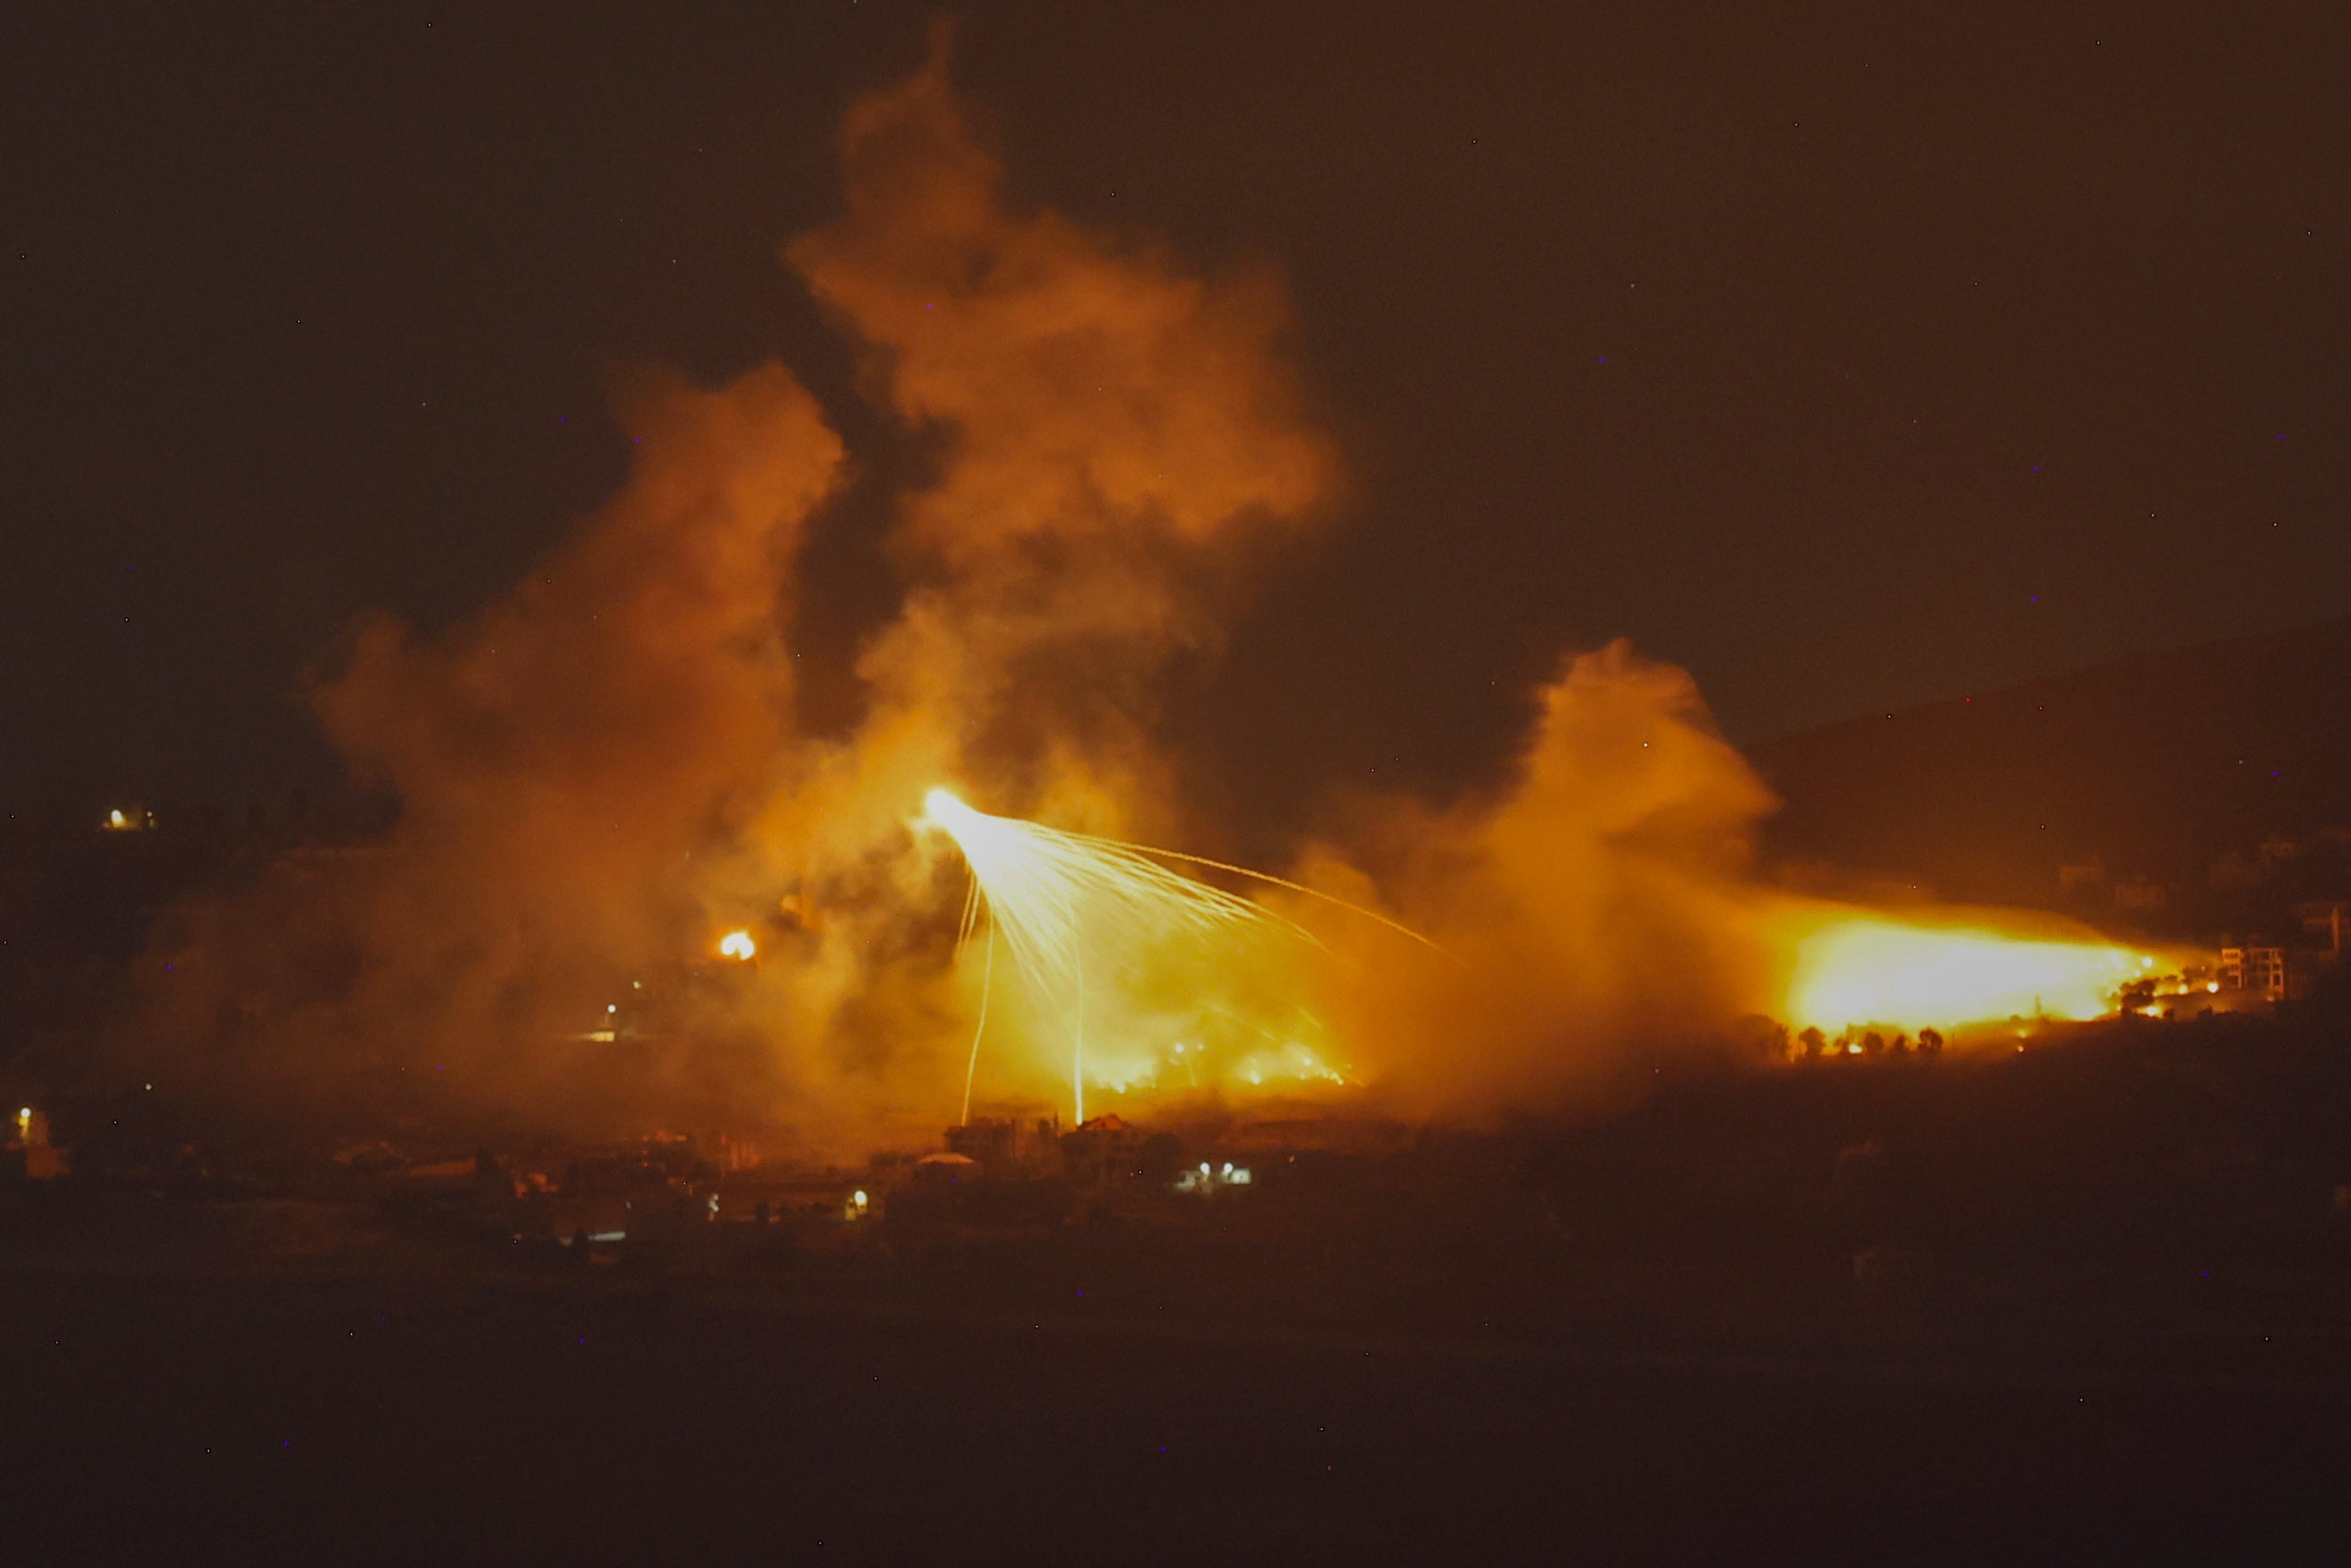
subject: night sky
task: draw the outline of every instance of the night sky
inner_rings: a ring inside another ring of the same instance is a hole
[[[990,116],[1023,198],[1161,234],[1204,267],[1266,258],[1289,279],[1304,376],[1353,475],[1354,498],[1320,544],[1274,562],[1218,665],[1176,673],[1168,732],[1216,792],[1278,819],[1338,782],[1443,787],[1479,775],[1514,741],[1527,687],[1565,650],[1619,635],[1693,670],[1731,736],[1745,742],[2093,664],[2120,651],[2283,627],[2351,609],[2351,11],[2318,5],[1749,8],[1194,4],[1150,8],[1068,2],[976,7],[962,18],[955,75]],[[613,373],[656,360],[712,381],[779,357],[824,397],[872,478],[827,517],[810,567],[809,660],[837,665],[895,602],[878,544],[889,480],[922,456],[852,394],[853,350],[823,324],[777,248],[838,208],[832,135],[848,101],[918,65],[929,10],[877,0],[726,7],[46,8],[1,25],[0,804],[278,800],[335,772],[297,697],[302,668],[371,606],[440,625],[499,592],[620,480],[624,445],[602,410]],[[814,718],[855,696],[813,682]]]

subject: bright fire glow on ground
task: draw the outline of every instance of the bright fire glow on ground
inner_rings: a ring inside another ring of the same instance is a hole
[[[1872,1023],[1948,1029],[2020,1016],[2079,1020],[2096,1018],[2113,1011],[2122,987],[2153,975],[2158,961],[2151,954],[2105,943],[2022,937],[1984,929],[1923,925],[1879,916],[1858,914],[1830,920],[1799,942],[1787,995],[1786,1016],[1792,1027],[1815,1026],[1829,1031]]]

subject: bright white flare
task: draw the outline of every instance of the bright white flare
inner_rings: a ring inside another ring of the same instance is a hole
[[[942,788],[925,795],[926,821],[953,839],[970,870],[976,886],[964,914],[968,936],[984,902],[992,945],[999,933],[1041,1016],[1056,1020],[1070,1041],[1073,1108],[1078,1123],[1084,1121],[1086,997],[1090,982],[1098,1000],[1151,958],[1184,943],[1223,944],[1261,932],[1287,930],[1311,944],[1321,945],[1297,925],[1249,901],[1167,870],[1150,858],[1155,851],[977,811]],[[975,1065],[980,1041],[976,1033],[971,1053]],[[984,996],[980,1029],[986,1027]]]
[[[757,955],[757,945],[747,930],[738,930],[726,935],[718,944],[718,952],[724,956],[740,961],[748,961]]]

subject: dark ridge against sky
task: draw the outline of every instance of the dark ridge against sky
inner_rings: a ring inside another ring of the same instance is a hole
[[[1319,542],[1276,560],[1222,650],[1169,690],[1167,722],[1207,793],[1276,823],[1338,784],[1447,786],[1477,776],[1520,735],[1528,688],[1562,650],[1620,636],[1692,670],[1732,737],[1746,741],[2089,664],[2121,651],[2279,628],[2351,609],[2351,13],[2328,5],[1748,8],[1202,4],[992,3],[960,18],[956,78],[989,115],[1022,198],[1155,235],[1208,270],[1270,261],[1289,281],[1299,361],[1353,477],[1352,501]],[[626,444],[603,411],[611,376],[656,360],[711,380],[781,358],[823,398],[865,476],[819,526],[802,616],[808,661],[837,669],[894,602],[877,536],[925,448],[856,397],[853,357],[779,262],[779,246],[838,210],[835,127],[850,99],[917,66],[932,11],[877,1],[728,7],[41,7],[1,23],[0,803],[277,799],[334,771],[297,695],[303,667],[372,607],[439,625],[500,591],[620,480]],[[807,700],[848,706],[855,692],[814,677]]]

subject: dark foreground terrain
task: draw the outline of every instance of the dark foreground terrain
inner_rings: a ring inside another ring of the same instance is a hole
[[[2344,1060],[2329,1034],[2228,1024],[2135,1027],[2003,1061],[1809,1069],[1683,1083],[1602,1122],[1420,1142],[1380,1158],[1286,1160],[1251,1190],[1202,1200],[1139,1189],[1049,1220],[982,1224],[910,1203],[865,1225],[701,1224],[654,1243],[585,1249],[501,1237],[409,1197],[169,1194],[73,1180],[0,1199],[0,1559],[343,1562],[1075,1561],[2341,1562],[2351,1548],[2351,1163]]]
[[[648,1291],[17,1278],[6,1285],[6,1514],[18,1562],[69,1556],[326,1562],[806,1560],[1066,1560],[2339,1561],[2351,1496],[2344,1391],[2284,1377],[2116,1384],[2097,1378],[2005,1378],[1351,1340],[804,1314]]]

